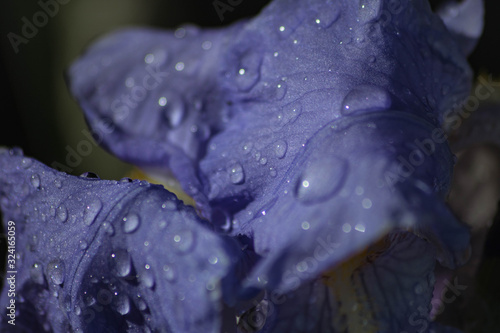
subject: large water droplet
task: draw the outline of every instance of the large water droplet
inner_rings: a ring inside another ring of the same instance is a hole
[[[175,271],[172,266],[168,265],[164,265],[163,268],[164,276],[167,281],[171,282],[175,281],[176,277],[176,275]]]
[[[142,284],[148,288],[153,288],[155,284],[154,274],[153,274],[152,270],[148,268],[150,266],[147,266],[146,269],[143,270],[139,278]]]
[[[47,267],[47,274],[53,283],[59,285],[63,283],[64,281],[65,275],[64,268],[64,264],[61,260],[57,259],[50,261]]]
[[[131,233],[137,230],[140,224],[140,220],[139,216],[133,213],[128,215],[123,218],[123,231],[126,233]]]
[[[119,314],[124,315],[128,314],[130,311],[130,302],[128,296],[125,294],[119,294],[116,298],[113,305],[115,309]]]
[[[32,159],[28,158],[23,158],[21,161],[21,166],[25,169],[26,169],[30,168],[33,162],[32,163]]]
[[[93,224],[98,214],[102,208],[102,203],[99,198],[94,198],[85,208],[84,210],[83,221],[85,225],[89,226]]]
[[[234,184],[240,184],[244,182],[245,178],[245,176],[243,168],[240,163],[234,163],[229,169],[229,173],[231,182]]]
[[[172,128],[176,128],[180,126],[184,119],[186,114],[186,108],[185,104],[183,100],[179,98],[173,98],[169,99],[165,107],[165,116],[168,121],[168,125]]]
[[[287,151],[288,146],[286,141],[282,140],[278,140],[274,145],[274,149],[276,157],[280,159],[284,158],[285,155]]]
[[[37,283],[38,284],[43,285],[45,280],[44,279],[43,268],[41,264],[37,263],[34,263],[30,269],[30,276],[33,282]]]
[[[141,298],[137,300],[137,308],[141,311],[146,311],[147,309],[147,303]]]
[[[64,205],[60,205],[57,209],[57,216],[60,221],[64,223],[65,222],[67,221],[68,217],[68,213],[67,209]]]
[[[328,199],[337,193],[342,187],[348,172],[348,162],[336,156],[324,156],[315,160],[308,162],[305,169],[299,178],[296,184],[295,191],[296,197],[301,201],[305,203],[317,203]]]
[[[40,178],[38,174],[34,174],[32,175],[31,176],[30,181],[33,187],[37,188],[38,190],[40,187]]]
[[[185,253],[189,251],[193,248],[195,240],[195,236],[193,232],[189,229],[185,229],[178,232],[174,234],[173,239],[173,246],[176,251],[180,253]]]
[[[109,262],[111,270],[116,276],[121,277],[125,277],[131,273],[131,260],[128,251],[120,249],[115,251],[115,252],[111,254]]]
[[[360,112],[368,112],[384,110],[390,108],[392,102],[389,93],[385,90],[379,87],[366,85],[367,86],[361,86],[354,89],[349,92],[343,100],[341,112],[344,115],[351,115]]]

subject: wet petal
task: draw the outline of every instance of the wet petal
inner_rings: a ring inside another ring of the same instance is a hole
[[[172,194],[159,186],[137,181],[109,181],[88,177],[76,177],[57,172],[15,151],[2,151],[0,155],[0,177],[1,203],[5,227],[11,221],[15,222],[17,259],[16,263],[17,313],[16,326],[29,331],[39,331],[40,327],[57,332],[99,332],[105,330],[111,332],[161,331],[170,332],[218,332],[220,304],[222,295],[221,282],[233,264],[233,243],[216,235],[207,228],[191,207],[187,207]],[[5,288],[0,298],[3,307],[10,301]],[[10,327],[3,316],[1,324],[4,330]]]
[[[475,47],[483,31],[484,23],[484,5],[483,0],[469,0],[458,2],[453,0],[446,3],[437,12],[451,33],[452,32],[459,43],[464,54],[469,55]]]
[[[242,317],[239,323],[239,328],[250,327],[257,328],[262,327],[262,332],[333,332],[345,331],[364,332],[400,332],[413,333],[427,331],[432,327],[435,332],[446,332],[442,330],[437,330],[429,315],[434,282],[433,272],[435,263],[433,247],[428,242],[408,233],[392,235],[384,240],[383,249],[347,262],[324,274],[320,279],[306,283],[286,294],[280,294],[278,290],[272,290],[257,306]]]
[[[155,32],[147,30],[120,32],[103,39],[89,50],[70,70],[71,90],[81,104],[91,125],[97,131],[101,123],[111,122],[112,126],[101,136],[105,146],[120,157],[138,164],[170,167],[181,182],[185,190],[196,199],[205,216],[214,220],[214,224],[230,229],[236,214],[250,204],[263,205],[263,194],[274,190],[286,175],[289,167],[311,137],[326,124],[341,117],[392,109],[419,116],[437,124],[445,111],[464,98],[469,89],[471,73],[464,58],[440,19],[431,12],[427,1],[393,3],[389,1],[343,2],[326,0],[304,1],[280,0],[272,3],[257,18],[220,30],[185,29],[181,32]],[[127,105],[122,99],[141,89],[136,83],[150,76],[145,68],[150,60],[162,77],[156,89],[148,91]],[[181,104],[185,107],[181,121],[169,121],[164,116]],[[121,106],[127,116],[119,118],[113,104]],[[155,53],[169,54],[154,64]]]

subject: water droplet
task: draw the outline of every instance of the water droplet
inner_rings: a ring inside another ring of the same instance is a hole
[[[305,221],[303,222],[302,222],[301,226],[303,230],[307,230],[311,227],[310,226],[309,222]]]
[[[344,223],[342,227],[343,232],[348,233],[350,232],[352,228],[350,224],[348,223]]]
[[[306,167],[296,183],[295,192],[297,198],[301,201],[307,204],[312,203],[317,203],[329,199],[339,191],[342,187],[348,171],[348,164],[345,160],[335,156],[324,156],[307,163]]]
[[[84,178],[91,179],[100,179],[100,177],[96,174],[92,172],[86,172],[82,174],[78,177]]]
[[[164,209],[170,210],[172,211],[177,210],[177,203],[175,201],[171,200],[168,200],[164,202],[161,207]]]
[[[85,305],[89,307],[95,304],[96,303],[96,299],[91,295],[89,294],[85,294],[83,298]]]
[[[389,109],[392,103],[389,93],[380,87],[372,86],[360,86],[350,91],[343,100],[341,113],[344,115],[351,115],[360,112],[369,112]]]
[[[64,205],[60,205],[57,209],[57,216],[62,223],[66,222],[68,218],[68,213],[67,209]]]
[[[245,176],[243,168],[240,163],[236,163],[230,167],[229,170],[230,179],[233,184],[241,184],[245,181]]]
[[[102,203],[99,198],[94,198],[85,208],[84,210],[83,219],[84,224],[88,226],[92,225],[96,219],[97,215],[98,215],[102,208]]]
[[[132,179],[128,177],[125,177],[119,180],[121,181],[118,182],[123,183],[131,183],[132,181]]]
[[[212,47],[212,42],[210,41],[204,41],[202,44],[202,48],[205,50],[210,50]]]
[[[121,277],[125,277],[131,273],[131,260],[128,251],[120,249],[115,251],[115,252],[111,254],[109,262],[111,270],[116,276]]]
[[[64,271],[64,264],[61,260],[57,259],[50,261],[47,267],[47,274],[53,283],[59,285],[63,283],[65,278]]]
[[[115,309],[119,314],[124,315],[128,314],[130,311],[130,302],[128,296],[125,294],[119,294],[116,298],[113,305]]]
[[[302,112],[302,104],[299,102],[294,102],[283,107],[282,112],[278,117],[278,121],[282,123],[282,125],[285,125],[294,123],[298,118]]]
[[[149,288],[153,288],[155,284],[154,274],[151,269],[144,269],[141,274],[139,278],[141,282],[145,287]]]
[[[252,89],[260,79],[260,70],[262,62],[262,55],[259,51],[255,51],[251,50],[244,53],[240,58],[236,69],[236,73],[234,77],[237,89],[241,91],[246,92]]]
[[[103,230],[105,231],[108,236],[112,236],[116,233],[115,232],[114,228],[112,224],[108,222],[104,222],[102,225]]]
[[[334,24],[338,19],[340,16],[340,8],[334,4],[329,4],[328,6],[328,10],[325,10],[321,9],[317,11],[316,20],[315,19],[316,24],[323,28],[328,28]]]
[[[274,145],[274,149],[276,157],[280,159],[284,158],[287,151],[288,146],[286,141],[282,140],[278,140]]]
[[[62,180],[58,178],[57,177],[54,181],[54,186],[55,184],[56,188],[62,188]]]
[[[176,274],[172,266],[168,265],[164,265],[163,267],[164,275],[165,279],[170,282],[172,282],[175,280],[176,276]]]
[[[9,154],[12,156],[21,156],[23,155],[23,151],[22,149],[18,147],[15,147],[9,150]]]
[[[179,127],[182,123],[186,114],[186,108],[185,104],[183,100],[179,98],[169,99],[164,113],[170,127],[171,128],[175,128]]]
[[[361,232],[365,232],[366,230],[366,228],[364,224],[359,223],[357,224],[356,224],[354,229],[357,231]]]
[[[38,284],[43,285],[45,281],[43,273],[43,269],[41,264],[37,263],[34,263],[30,269],[30,276],[33,282],[37,283]]]
[[[138,228],[140,224],[140,219],[138,215],[132,213],[124,217],[122,226],[125,233],[130,233],[135,232]]]
[[[77,307],[76,305],[74,311],[77,316],[80,316],[82,311],[81,312],[81,308],[77,305]]]
[[[88,243],[84,241],[80,241],[80,249],[82,250],[86,250],[88,247]]]
[[[362,204],[363,208],[368,209],[370,209],[372,206],[372,201],[370,199],[366,198],[362,200]]]
[[[270,176],[274,178],[275,177],[277,176],[277,172],[276,169],[271,167],[270,169],[269,167],[269,172]]]
[[[260,159],[259,162],[261,165],[266,165],[267,163],[267,158],[264,157]]]
[[[213,264],[214,265],[218,263],[218,257],[213,255],[211,256],[210,256],[208,260],[211,263],[209,264]]]
[[[181,231],[176,233],[173,237],[173,246],[176,251],[180,253],[185,253],[189,251],[193,248],[194,244],[194,238],[195,238],[194,234],[191,230],[187,229]]]
[[[21,161],[21,166],[25,169],[29,169],[32,164],[32,160],[28,158],[23,158]]]
[[[147,304],[142,298],[137,301],[137,308],[141,311],[146,311],[147,309]]]
[[[38,190],[40,187],[40,178],[38,174],[34,174],[32,175],[31,176],[30,181],[33,187],[37,188]]]

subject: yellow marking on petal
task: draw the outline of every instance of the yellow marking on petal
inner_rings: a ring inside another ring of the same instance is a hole
[[[383,252],[389,247],[388,239],[384,238],[327,272],[323,273],[322,278],[323,283],[327,285],[334,296],[338,304],[338,313],[333,316],[334,326],[338,331],[353,333],[359,332],[368,333],[376,333],[381,331],[377,319],[377,310],[370,298],[363,284],[361,272],[362,267],[372,262]]]
[[[153,175],[146,173],[141,170],[137,168],[133,168],[126,176],[134,179],[145,180],[151,183],[163,185],[165,189],[173,193],[181,200],[187,205],[195,207],[195,201],[188,195],[183,191],[179,183],[173,176],[167,175]]]

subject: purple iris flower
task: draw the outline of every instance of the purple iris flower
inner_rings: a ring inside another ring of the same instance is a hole
[[[0,303],[4,309],[15,303],[15,327],[4,314],[0,318],[1,331],[12,332],[318,332],[453,332],[430,321],[435,262],[453,268],[466,262],[469,245],[469,229],[455,218],[444,203],[455,162],[442,127],[451,111],[467,98],[473,75],[465,59],[481,32],[482,1],[470,0],[444,8],[439,15],[432,12],[427,0],[275,0],[256,18],[221,29],[178,28],[175,32],[140,29],[118,31],[96,42],[68,71],[69,88],[81,106],[89,125],[104,147],[120,158],[148,170],[171,171],[197,206],[189,207],[160,185],[125,179],[120,181],[102,180],[89,173],[76,178],[49,168],[13,149],[0,152],[0,194],[5,229],[15,225],[15,266],[6,269],[15,277],[15,298],[9,296],[9,283],[4,287]],[[456,22],[472,21],[466,28]]]

